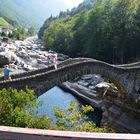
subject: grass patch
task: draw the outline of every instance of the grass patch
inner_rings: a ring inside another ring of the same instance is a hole
[[[11,28],[13,27],[4,19],[5,18],[0,17],[0,26]]]

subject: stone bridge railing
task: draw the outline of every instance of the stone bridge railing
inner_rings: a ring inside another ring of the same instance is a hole
[[[43,68],[36,70],[26,72],[18,74],[11,75],[11,78],[14,79],[19,79],[23,77],[26,77],[34,75],[41,73],[48,72],[46,71],[54,70],[54,65],[51,65],[46,68]],[[59,64],[58,66],[59,68],[70,64],[74,64],[76,62],[81,62],[89,59],[87,58],[79,58],[71,59],[72,58],[68,59],[60,63]],[[1,78],[0,76],[0,81],[3,81],[4,79],[3,75]]]
[[[140,66],[140,62],[134,62],[136,63],[124,64],[120,65],[116,65],[114,66],[123,67],[136,67]]]
[[[0,89],[5,88],[14,88],[23,89],[27,86],[36,90],[36,91],[39,95],[44,92],[53,87],[62,83],[62,82],[74,80],[76,78],[85,74],[96,73],[96,74],[100,74],[110,79],[118,88],[122,93],[131,95],[134,94],[138,94],[140,91],[140,66],[128,67],[123,67],[111,65],[107,63],[92,59],[81,58],[77,59],[72,59],[65,61],[62,63],[58,65],[58,69],[56,70],[55,71],[53,66],[48,67],[50,68],[42,69],[38,70],[26,73],[27,74],[14,75],[12,81],[0,81]]]

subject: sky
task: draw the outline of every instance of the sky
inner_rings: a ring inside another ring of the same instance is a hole
[[[77,6],[82,2],[85,0],[60,0],[63,2],[69,7],[67,8],[71,8],[70,9]]]

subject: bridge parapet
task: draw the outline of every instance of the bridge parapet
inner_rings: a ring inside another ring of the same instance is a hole
[[[11,75],[11,78],[14,79],[18,79],[24,77],[26,77],[34,75],[41,73],[48,72],[46,71],[54,70],[54,65],[52,64],[50,65],[46,68],[41,68],[36,70],[24,72],[24,73],[17,74]],[[59,68],[67,65],[72,64],[76,62],[81,62],[85,60],[88,60],[90,58],[79,58],[71,59],[71,58],[64,61],[59,63],[58,66]],[[0,81],[3,81],[4,80],[4,76],[2,76],[1,78],[0,76]]]
[[[28,73],[23,76],[23,74],[20,78],[19,75],[11,81],[0,81],[0,89],[5,88],[10,88],[8,87],[15,88],[25,88],[27,85],[29,88],[33,88],[37,89],[37,92],[42,92],[62,83],[63,82],[75,79],[76,78],[85,74],[96,73],[96,74],[100,74],[112,80],[117,87],[119,88],[122,93],[126,93],[130,94],[134,93],[138,94],[140,89],[140,67],[134,66],[136,67],[119,67],[100,61],[92,59],[85,59],[80,58],[82,59],[76,59],[68,60],[60,64],[60,65],[57,70],[54,70],[53,66],[52,66],[47,69],[42,69]]]
[[[115,66],[122,67],[136,67],[140,66],[140,62],[138,62],[140,61],[128,64],[117,65]]]
[[[6,139],[7,140],[41,140],[70,140],[68,139],[75,140],[138,140],[140,139],[140,135],[138,134],[122,134],[104,133],[95,133],[77,132],[72,132],[62,131],[44,130],[36,129],[22,128],[8,127],[4,126],[0,126],[0,135],[1,139],[2,137]]]

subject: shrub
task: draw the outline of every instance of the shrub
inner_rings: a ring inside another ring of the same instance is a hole
[[[62,130],[77,131],[96,132],[105,132],[105,129],[101,128],[97,128],[95,124],[93,122],[89,121],[86,115],[86,113],[94,109],[90,106],[82,106],[81,111],[80,113],[78,109],[78,104],[75,102],[71,103],[68,109],[65,110],[57,108],[54,109],[55,115],[57,119],[56,123],[51,120],[50,118],[45,115],[39,115],[35,112],[35,108],[36,108],[41,104],[36,102],[37,97],[34,95],[34,91],[32,90],[26,89],[25,91],[21,90],[19,91],[15,89],[4,89],[0,90],[0,125],[12,126],[17,127],[25,127],[32,128],[47,129]]]
[[[87,106],[82,106],[80,112],[78,109],[78,104],[76,102],[72,102],[72,104],[71,102],[69,108],[65,110],[57,108],[54,109],[55,115],[57,119],[56,126],[55,128],[59,130],[77,131],[94,132],[103,132],[107,131],[103,128],[99,128],[95,125],[96,124],[90,121],[88,121],[88,118],[86,114],[87,113],[93,110],[94,109],[90,106],[86,105]]]
[[[2,89],[4,90],[0,90],[0,125],[12,126],[21,127],[38,128],[49,128],[51,125],[51,120],[46,116],[39,116],[35,113],[35,109],[34,108],[39,106],[39,103],[36,102],[37,97],[34,95],[34,91],[32,90],[26,89],[26,91],[20,90],[21,91],[17,91],[15,88],[14,90],[10,89]]]

